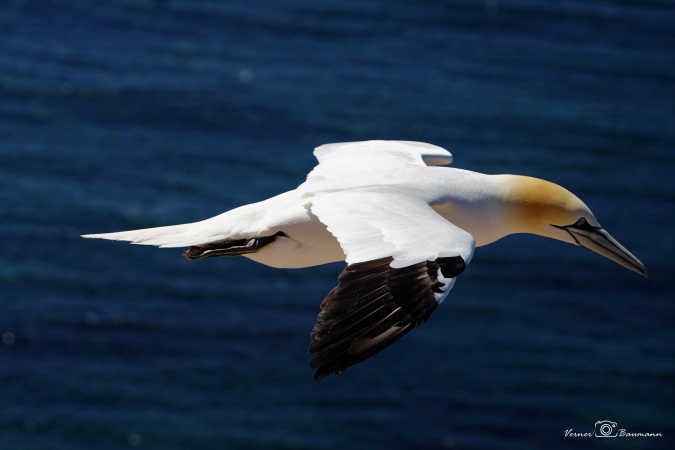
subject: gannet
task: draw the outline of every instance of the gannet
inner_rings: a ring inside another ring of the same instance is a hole
[[[648,274],[642,262],[619,243],[601,226],[587,205],[570,191],[549,181],[521,175],[489,175],[451,167],[452,154],[443,148],[422,142],[372,140],[321,145],[313,151],[318,163],[297,188],[257,203],[247,204],[202,221],[170,226],[101,234],[88,234],[81,237],[127,241],[137,244],[165,247],[189,247],[183,254],[189,260],[220,256],[242,256],[274,268],[300,268],[346,260],[347,265],[338,278],[338,283],[323,300],[317,321],[310,334],[311,367],[315,369],[314,380],[340,373],[383,349],[426,320],[444,299],[473,256],[474,249],[515,233],[536,234],[586,248],[644,276]]]

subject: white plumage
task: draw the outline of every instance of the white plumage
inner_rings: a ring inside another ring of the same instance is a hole
[[[471,236],[434,212],[429,206],[429,196],[442,189],[442,178],[425,175],[429,165],[449,164],[453,157],[447,150],[430,144],[405,141],[364,141],[366,142],[326,144],[316,148],[314,153],[319,163],[308,175],[306,181],[296,189],[257,203],[242,206],[203,221],[171,226],[101,234],[89,234],[82,237],[126,241],[136,244],[164,247],[187,247],[225,240],[235,240],[283,232],[287,236],[254,253],[244,256],[274,267],[304,267],[345,259],[350,263],[366,261],[376,255],[395,256],[394,267],[442,255],[448,252],[460,254],[469,262],[474,244]],[[429,176],[429,185],[420,184],[419,190],[409,188]],[[430,189],[430,183],[435,183],[435,189]]]
[[[189,259],[226,255],[240,255],[273,267],[290,268],[311,266],[345,260],[348,265],[338,279],[339,283],[322,302],[322,309],[311,335],[312,367],[316,368],[315,379],[340,372],[384,348],[425,320],[445,298],[459,275],[471,260],[476,246],[486,245],[512,233],[538,234],[588,248],[634,271],[647,275],[643,264],[602,229],[589,208],[572,193],[555,184],[534,178],[511,175],[490,175],[442,166],[452,163],[452,155],[445,149],[429,144],[405,141],[366,141],[322,145],[313,152],[319,162],[298,188],[260,202],[242,206],[205,220],[179,225],[83,236],[165,247],[191,247],[184,254]]]

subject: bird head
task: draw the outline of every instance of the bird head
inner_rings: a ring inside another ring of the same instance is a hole
[[[504,195],[509,218],[515,231],[536,234],[584,247],[605,257],[621,265],[626,268],[646,277],[647,271],[643,263],[615,239],[602,227],[586,204],[574,194],[557,184],[536,178],[521,176],[509,176]]]

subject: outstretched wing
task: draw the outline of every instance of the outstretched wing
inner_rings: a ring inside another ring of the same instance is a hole
[[[376,140],[364,141],[325,144],[315,148],[314,154],[320,164],[325,164],[336,158],[340,158],[353,165],[354,163],[371,162],[375,167],[384,161],[396,160],[423,165],[435,166],[452,164],[453,154],[441,147],[426,143],[410,141]]]
[[[452,163],[452,154],[444,149],[427,143],[404,141],[378,141],[367,141],[326,144],[316,148],[313,153],[319,162],[307,175],[307,180],[299,189],[306,192],[312,192],[359,187],[371,184],[390,184],[391,177],[404,170],[407,174],[415,173],[415,169],[420,169],[432,165],[444,165]]]
[[[333,373],[340,373],[350,366],[366,359],[389,345],[419,324],[427,320],[438,304],[442,302],[453,285],[456,277],[470,261],[474,250],[474,239],[470,234],[441,217],[422,200],[399,193],[382,190],[357,189],[319,194],[312,197],[310,209],[337,239],[346,255],[347,267],[338,279],[338,284],[322,302],[318,320],[312,331],[309,351],[316,355],[310,365],[317,369],[314,376],[317,380]]]

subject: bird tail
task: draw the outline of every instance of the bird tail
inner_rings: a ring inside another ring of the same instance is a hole
[[[201,232],[204,228],[204,222],[199,222],[168,226],[109,233],[81,235],[85,238],[96,238],[129,242],[142,245],[153,245],[161,247],[191,247],[182,254],[189,260],[193,260],[217,256],[237,256],[256,252],[266,245],[272,242],[279,236],[286,236],[282,231],[271,235],[240,239],[222,239],[223,234],[215,235]]]
[[[194,227],[198,222],[190,223],[175,225],[116,232],[96,234],[90,234],[80,235],[84,238],[92,238],[121,241],[125,241],[136,244],[145,245],[153,245],[161,247],[178,247],[190,245],[192,244],[181,245],[180,242],[186,240],[189,234],[190,229]]]
[[[81,236],[85,238],[94,238],[111,240],[126,241],[136,244],[145,245],[152,245],[160,247],[188,247],[222,241],[228,241],[244,239],[265,235],[268,231],[261,223],[260,207],[256,204],[242,206],[202,221],[168,226],[98,234],[86,234]]]

